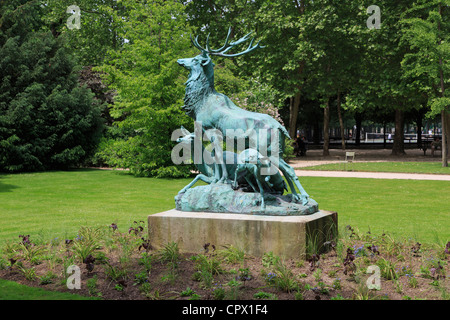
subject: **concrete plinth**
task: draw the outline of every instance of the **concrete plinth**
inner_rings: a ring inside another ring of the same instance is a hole
[[[158,249],[170,242],[177,242],[181,252],[202,253],[204,244],[209,243],[217,248],[226,245],[232,245],[243,250],[247,254],[258,257],[262,257],[264,253],[272,251],[276,255],[285,258],[302,258],[306,252],[315,251],[319,246],[323,252],[323,243],[332,240],[337,231],[337,213],[321,210],[313,214],[305,216],[270,216],[201,212],[183,212],[174,209],[148,216],[149,239],[153,247]]]

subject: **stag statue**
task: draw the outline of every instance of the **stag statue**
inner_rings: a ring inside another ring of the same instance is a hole
[[[214,65],[211,56],[230,57],[237,57],[251,52],[259,48],[263,48],[258,41],[254,46],[254,38],[252,38],[247,49],[241,52],[232,54],[228,53],[233,48],[249,40],[250,33],[234,42],[230,42],[231,27],[222,48],[214,50],[209,47],[209,35],[207,36],[205,49],[198,44],[198,36],[191,40],[193,44],[202,53],[192,58],[180,59],[176,62],[190,71],[187,82],[185,83],[186,87],[183,110],[196,121],[201,123],[204,130],[217,129],[225,136],[232,130],[234,142],[242,138],[245,142],[245,149],[253,148],[270,159],[271,163],[276,167],[276,171],[281,170],[289,185],[294,201],[301,201],[303,205],[307,204],[309,197],[301,185],[295,173],[294,169],[283,160],[284,142],[289,135],[285,127],[269,115],[249,111],[239,108],[226,96],[216,91],[214,85]],[[229,181],[225,163],[222,163],[221,178],[219,182],[225,182]],[[297,192],[295,187],[299,190],[300,196]]]
[[[282,177],[279,173],[263,176],[260,169],[262,165],[268,166],[266,158],[253,149],[248,149],[243,151],[238,156],[236,153],[228,151],[223,152],[223,162],[225,162],[227,170],[230,175],[234,175],[233,186],[236,190],[238,185],[253,192],[259,192],[261,195],[261,206],[264,211],[264,193],[277,194],[282,194],[287,187]],[[205,147],[201,144],[201,152],[202,158],[200,163],[194,165],[200,173],[187,185],[177,194],[183,194],[199,180],[210,184],[217,180],[216,175],[221,172],[220,167],[215,166],[203,157],[208,156],[210,161],[214,156],[207,152]],[[192,159],[194,162],[195,146],[195,133],[191,133],[183,127],[181,127],[181,132],[183,136],[177,139],[177,143],[186,144],[191,150]],[[219,172],[215,172],[218,168]],[[230,159],[233,161],[228,161]]]

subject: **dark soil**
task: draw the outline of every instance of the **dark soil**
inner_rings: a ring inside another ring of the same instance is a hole
[[[92,237],[90,242],[73,239],[71,243],[35,244],[30,239],[26,242],[9,243],[0,253],[0,278],[15,281],[25,285],[101,298],[107,300],[149,300],[189,299],[212,300],[216,299],[237,300],[273,299],[284,300],[302,299],[307,300],[351,299],[359,300],[374,299],[398,300],[407,299],[441,300],[450,298],[449,279],[449,248],[444,245],[432,245],[418,244],[412,240],[396,240],[387,235],[374,236],[348,228],[327,254],[315,255],[316,259],[283,260],[268,253],[262,258],[247,256],[231,260],[243,252],[234,248],[215,248],[211,245],[200,244],[198,253],[180,253],[176,243],[168,244],[164,250],[143,249],[142,244],[148,245],[143,236],[145,231],[126,233],[108,230],[97,233],[98,238]],[[81,272],[81,288],[69,290],[66,283],[67,273],[63,271],[71,264],[77,265]],[[373,274],[367,272],[369,266],[378,266],[381,273],[380,290],[367,288],[367,281]],[[80,258],[80,247],[87,254],[89,248],[95,248],[88,252],[96,259],[91,264],[82,262]],[[152,262],[145,267],[142,257]],[[48,281],[44,281],[49,274]]]

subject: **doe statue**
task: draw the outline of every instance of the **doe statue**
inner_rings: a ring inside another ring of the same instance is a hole
[[[198,44],[198,36],[190,41],[201,53],[193,58],[179,59],[178,63],[189,71],[186,87],[183,110],[202,128],[198,136],[200,140],[204,135],[214,148],[212,152],[199,147],[200,154],[194,162],[200,173],[193,181],[180,191],[175,198],[178,209],[185,211],[204,211],[278,215],[297,215],[310,214],[318,211],[318,204],[311,199],[302,186],[292,167],[285,162],[282,156],[284,151],[286,138],[290,138],[286,128],[269,115],[245,110],[237,106],[225,95],[216,91],[214,85],[214,65],[211,56],[236,57],[264,47],[252,38],[247,49],[241,52],[232,54],[226,52],[249,40],[250,33],[236,41],[230,42],[231,27],[223,46],[218,49],[210,49],[208,34],[205,49]],[[177,141],[193,148],[195,135],[182,128],[181,137]],[[206,182],[207,186],[191,188],[199,179]],[[227,151],[223,151],[221,143],[225,138]],[[282,196],[288,185],[292,193]],[[205,158],[211,159],[208,165],[204,163]],[[281,174],[280,170],[286,180],[287,186]]]

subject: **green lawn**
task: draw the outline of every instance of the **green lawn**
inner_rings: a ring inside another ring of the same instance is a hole
[[[65,293],[45,290],[40,288],[30,287],[11,281],[0,279],[0,300],[93,300],[93,298],[85,297],[75,294],[69,293]]]
[[[93,225],[109,225],[115,221],[123,232],[136,220],[144,220],[150,214],[174,208],[174,196],[188,182],[184,180],[177,180],[142,178],[137,178],[119,171],[99,170],[90,170],[84,169],[80,170],[8,175],[0,175],[0,240],[17,238],[19,234],[32,234],[34,239],[48,239],[57,237],[64,238],[74,237],[80,226]]]
[[[115,221],[121,231],[126,231],[135,220],[146,220],[148,215],[174,208],[174,196],[190,179],[171,180],[167,179],[137,178],[122,172],[105,170],[83,170],[7,175],[0,175],[0,242],[7,240],[18,241],[18,234],[30,234],[33,241],[48,240],[55,238],[74,238],[80,226],[109,225]],[[434,242],[438,236],[441,241],[450,240],[450,183],[446,181],[424,181],[310,177],[299,177],[307,192],[318,202],[321,209],[339,212],[339,226],[351,225],[365,231],[369,229],[374,233],[389,232],[395,236],[414,237],[422,241]]]
[[[355,162],[352,164],[347,164],[347,170],[373,172],[388,172],[411,173],[440,174],[450,174],[450,167],[442,167],[441,162]],[[343,171],[345,166],[341,163],[334,163],[330,164],[326,164],[307,167],[297,168],[303,170],[312,170],[335,171]]]

